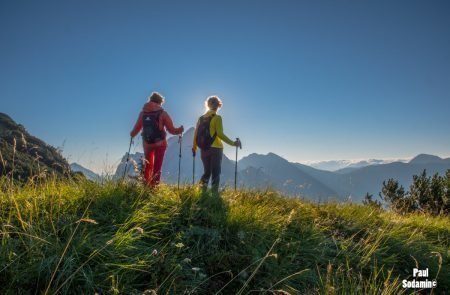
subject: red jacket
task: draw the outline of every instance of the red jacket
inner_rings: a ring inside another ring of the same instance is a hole
[[[148,102],[143,106],[143,110],[141,111],[133,129],[130,133],[131,137],[135,137],[141,130],[143,126],[142,119],[144,112],[150,112],[160,110],[162,109],[161,105],[153,102]],[[182,128],[175,128],[172,121],[171,117],[166,113],[168,112],[163,111],[159,118],[159,128],[162,130],[166,129],[170,134],[177,135],[182,133]],[[151,145],[158,146],[167,146],[167,140],[162,140]]]

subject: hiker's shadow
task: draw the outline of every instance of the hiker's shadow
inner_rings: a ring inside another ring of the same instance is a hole
[[[222,227],[226,224],[227,220],[227,213],[228,209],[227,205],[219,193],[202,192],[199,199],[198,199],[195,217],[196,220],[201,222],[204,226],[215,227]]]
[[[194,194],[185,194],[182,198],[182,205],[180,217],[184,234],[183,239],[184,242],[194,248],[196,253],[200,255],[203,253],[208,253],[214,249],[219,249],[222,242],[225,236],[224,233],[227,227],[227,205],[220,195],[212,194],[209,192],[203,193],[198,191]]]
[[[183,204],[181,210],[182,219],[189,224],[193,226],[212,227],[222,227],[226,225],[227,221],[227,215],[228,207],[222,198],[220,194],[207,191],[205,192],[198,192],[195,194],[191,194],[182,196],[182,200]]]

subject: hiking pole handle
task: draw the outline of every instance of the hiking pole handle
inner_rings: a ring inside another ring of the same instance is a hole
[[[236,142],[235,140],[236,144],[236,146],[240,148],[241,150],[242,148],[242,143],[239,138],[236,138]]]

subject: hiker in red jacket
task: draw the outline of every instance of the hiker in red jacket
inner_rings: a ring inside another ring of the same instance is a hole
[[[142,128],[143,145],[145,158],[144,165],[144,180],[147,185],[154,187],[158,185],[160,181],[162,164],[167,146],[166,135],[166,130],[173,135],[178,135],[183,133],[184,127],[175,128],[173,124],[172,120],[162,107],[165,98],[157,92],[153,92],[149,97],[149,101],[143,106],[143,110],[141,111],[134,127],[130,134],[132,138],[136,136]]]

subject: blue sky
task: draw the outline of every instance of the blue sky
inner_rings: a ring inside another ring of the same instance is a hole
[[[0,6],[0,112],[5,112],[35,135],[55,146],[64,145],[64,154],[70,159],[97,171],[113,165],[127,150],[129,132],[148,94],[155,89],[166,97],[165,108],[177,124],[192,127],[204,110],[203,101],[208,95],[217,94],[225,101],[222,111],[225,131],[232,138],[239,136],[245,145],[241,154],[274,152],[292,161],[375,158],[407,158],[423,152],[450,157],[450,1],[125,1],[14,1],[2,0]],[[232,157],[233,149],[227,148],[226,153]]]

